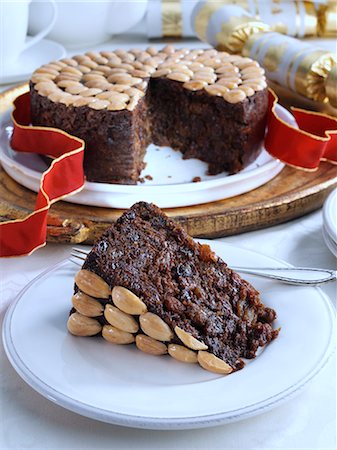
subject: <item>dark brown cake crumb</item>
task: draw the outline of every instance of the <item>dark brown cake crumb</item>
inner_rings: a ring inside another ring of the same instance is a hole
[[[201,177],[197,176],[193,178],[192,181],[194,183],[200,182],[201,181]]]

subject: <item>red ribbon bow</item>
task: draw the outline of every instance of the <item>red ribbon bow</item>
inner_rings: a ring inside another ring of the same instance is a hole
[[[273,91],[269,90],[269,107],[267,124],[268,130],[265,139],[265,148],[270,154],[288,165],[304,170],[316,170],[322,160],[337,164],[337,119],[324,114],[296,108],[291,109],[298,125],[298,129],[288,124],[278,117],[275,110],[278,99],[276,95]]]
[[[27,255],[46,244],[47,218],[49,207],[55,202],[82,189],[84,185],[83,160],[84,150],[84,141],[58,129],[52,128],[31,126],[30,97],[28,92],[16,98],[14,105],[15,109],[12,114],[14,128],[11,143],[12,148],[17,151],[43,154],[55,158],[49,168],[43,173],[34,211],[25,218],[6,222],[0,223],[0,257],[11,256]],[[337,119],[320,113],[311,112],[294,108],[293,113],[299,127],[298,129],[288,124],[278,117],[275,111],[277,96],[270,90],[267,130],[265,141],[265,148],[271,155],[287,164],[303,170],[316,170],[321,160],[325,160],[337,164]]]

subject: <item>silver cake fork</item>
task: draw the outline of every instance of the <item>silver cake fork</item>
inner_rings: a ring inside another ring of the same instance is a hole
[[[270,267],[258,268],[235,266],[228,266],[232,269],[238,272],[279,281],[288,284],[306,286],[315,286],[337,280],[337,271],[328,269],[297,267]],[[82,265],[81,261],[84,261],[89,252],[79,248],[73,247],[70,260],[74,263],[81,266]],[[280,272],[286,273],[288,276],[279,275]]]

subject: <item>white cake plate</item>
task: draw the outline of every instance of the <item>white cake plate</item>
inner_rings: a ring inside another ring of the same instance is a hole
[[[259,157],[241,172],[230,176],[226,172],[213,176],[207,175],[207,164],[195,159],[184,160],[181,153],[166,147],[159,148],[154,145],[150,145],[147,150],[145,160],[147,164],[141,175],[145,182],[134,185],[126,185],[86,182],[82,191],[72,196],[67,197],[63,201],[91,206],[118,208],[127,208],[136,202],[141,201],[152,202],[163,208],[188,206],[220,200],[243,194],[263,185],[276,176],[285,165],[274,158],[263,149]],[[11,124],[8,117],[3,123],[0,133],[0,160],[5,170],[15,181],[34,192],[38,192],[42,172],[48,167],[37,154],[20,153],[12,150],[10,146]],[[276,108],[278,114],[282,119],[295,126],[296,122],[292,115],[279,104]],[[201,178],[200,182],[192,182],[196,177]]]

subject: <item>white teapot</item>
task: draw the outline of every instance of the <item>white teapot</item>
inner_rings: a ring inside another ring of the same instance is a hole
[[[52,29],[48,35],[49,38],[58,42],[69,48],[75,48],[86,47],[104,42],[114,35],[122,33],[128,30],[142,20],[147,8],[147,0],[120,1],[110,0],[56,0],[58,12],[58,17]],[[29,23],[29,31],[32,35],[44,25],[48,21],[51,12],[46,3],[38,0],[33,0],[31,7],[31,11]]]

